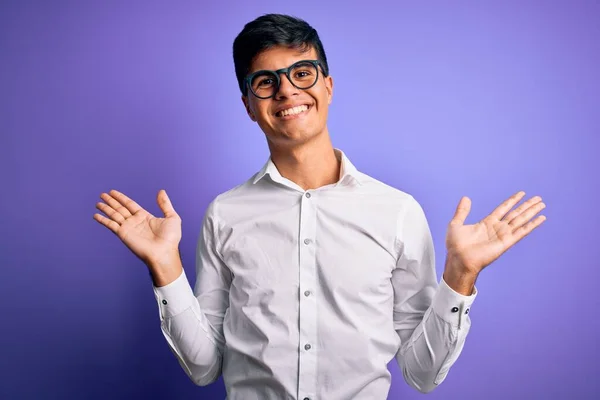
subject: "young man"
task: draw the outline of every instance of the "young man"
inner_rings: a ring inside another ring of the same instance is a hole
[[[327,130],[327,112],[333,96],[333,84],[323,46],[315,30],[303,20],[281,15],[265,15],[247,24],[234,43],[235,69],[247,114],[265,133],[271,156],[264,167],[248,181],[216,197],[209,206],[204,219],[196,256],[197,279],[193,291],[182,267],[178,251],[182,224],[165,191],[160,190],[157,200],[165,216],[157,219],[119,191],[102,194],[98,206],[109,218],[97,214],[93,217],[117,234],[130,249],[148,265],[153,278],[163,334],[187,374],[197,385],[208,385],[223,374],[229,399],[386,399],[391,384],[387,364],[395,356],[407,383],[421,392],[429,392],[442,382],[461,352],[470,327],[469,310],[476,296],[475,281],[480,271],[545,220],[543,215],[531,220],[545,206],[537,195],[511,211],[525,193],[515,194],[475,225],[463,225],[470,209],[470,199],[463,197],[448,228],[446,243],[448,256],[441,282],[437,283],[432,239],[423,210],[413,196],[386,185],[358,171],[342,151],[333,147]]]

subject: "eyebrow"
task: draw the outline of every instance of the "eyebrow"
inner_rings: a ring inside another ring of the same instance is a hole
[[[298,62],[302,61],[311,60],[310,58],[301,58],[281,68],[274,69],[264,68],[259,68],[249,72],[248,73],[247,75],[250,75],[257,72],[262,71],[270,71],[274,72],[280,69],[283,69],[288,68]]]

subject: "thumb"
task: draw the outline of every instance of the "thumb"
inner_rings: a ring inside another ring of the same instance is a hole
[[[463,196],[460,201],[458,205],[454,215],[449,225],[463,225],[470,211],[471,207],[471,201],[469,197]]]
[[[166,218],[167,217],[173,216],[177,215],[169,198],[165,190],[161,189],[158,194],[157,197],[157,202],[160,208],[163,212]]]

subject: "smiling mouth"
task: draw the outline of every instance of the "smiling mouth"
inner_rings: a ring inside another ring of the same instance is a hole
[[[306,113],[312,107],[307,104],[295,107],[280,111],[275,114],[276,116],[277,117],[286,119],[301,115]]]

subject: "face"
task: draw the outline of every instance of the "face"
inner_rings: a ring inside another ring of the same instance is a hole
[[[257,123],[265,134],[269,142],[278,146],[287,146],[304,143],[320,135],[327,133],[326,123],[328,112],[328,107],[332,99],[333,79],[329,76],[324,78],[322,68],[319,65],[319,74],[317,83],[309,89],[298,89],[290,82],[285,74],[280,74],[280,86],[278,91],[273,97],[266,99],[256,98],[249,89],[246,97],[242,95],[242,100],[251,119]],[[285,47],[274,47],[259,54],[251,65],[250,73],[261,70],[276,70],[288,67],[299,60],[318,60],[317,52],[312,48],[308,51],[303,52]],[[284,110],[300,106],[308,106],[307,110],[297,114],[289,115]]]

